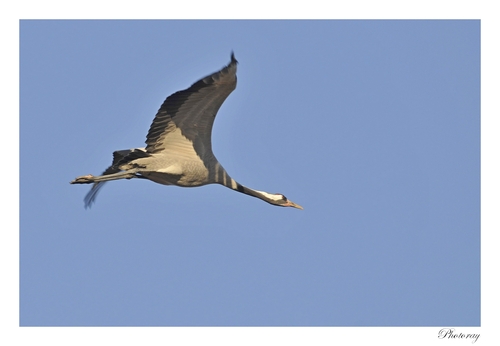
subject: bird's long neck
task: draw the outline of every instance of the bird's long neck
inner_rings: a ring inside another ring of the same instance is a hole
[[[230,186],[226,185],[224,185],[234,190],[248,195],[254,197],[258,198],[272,204],[276,204],[272,202],[274,201],[271,197],[272,195],[266,192],[262,191],[255,190],[242,185],[238,183],[233,180],[236,184],[234,188],[233,185]]]
[[[225,170],[218,161],[214,165],[215,169],[211,173],[213,175],[211,180],[216,183],[223,185],[229,188],[238,192],[246,194],[250,196],[258,198],[274,205],[272,195],[266,192],[262,191],[255,190],[242,185],[237,182],[232,178],[229,175]]]

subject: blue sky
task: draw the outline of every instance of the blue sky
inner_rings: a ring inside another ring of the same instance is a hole
[[[20,33],[20,325],[29,326],[476,326],[480,325],[480,155],[480,63],[479,21],[22,21]],[[90,210],[83,209],[83,199],[89,187],[69,185],[69,181],[82,174],[99,174],[110,164],[113,150],[142,147],[151,121],[165,97],[226,65],[233,49],[238,60],[238,86],[220,109],[213,130],[213,150],[221,163],[236,181],[255,189],[282,193],[305,209],[279,208],[216,185],[192,189],[162,186],[148,181],[118,181],[107,184]]]

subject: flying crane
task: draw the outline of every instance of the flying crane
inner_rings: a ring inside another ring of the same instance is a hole
[[[99,176],[87,175],[78,177],[70,184],[94,184],[84,199],[86,209],[94,203],[98,192],[106,181],[135,178],[148,179],[159,184],[186,187],[195,187],[211,184],[221,184],[231,189],[260,199],[276,206],[302,208],[301,206],[289,200],[282,194],[255,190],[242,185],[231,178],[215,157],[212,151],[211,136],[213,124],[217,113],[223,102],[236,87],[237,77],[236,78],[237,62],[232,52],[230,63],[220,70],[198,81],[186,90],[179,91],[169,96],[160,107],[147,134],[146,148],[114,151],[112,164]]]

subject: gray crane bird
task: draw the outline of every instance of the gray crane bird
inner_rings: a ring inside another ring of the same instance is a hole
[[[78,177],[70,184],[94,184],[84,199],[86,209],[94,203],[98,192],[106,181],[137,178],[147,179],[160,184],[184,187],[195,187],[211,184],[221,184],[233,190],[258,198],[276,206],[304,209],[299,205],[294,203],[281,194],[275,194],[251,189],[240,184],[230,177],[212,152],[211,133],[216,114],[224,101],[236,87],[237,79],[236,75],[237,61],[232,52],[230,63],[220,70],[198,81],[186,90],[179,91],[167,97],[157,113],[147,135],[146,148],[114,151],[112,164],[99,176],[87,175]]]

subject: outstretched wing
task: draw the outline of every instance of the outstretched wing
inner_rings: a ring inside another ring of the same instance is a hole
[[[167,97],[157,113],[147,135],[146,146],[147,153],[157,153],[171,148],[179,152],[183,147],[192,146],[200,158],[204,157],[205,153],[211,153],[211,135],[213,123],[216,115],[223,102],[236,87],[236,69],[237,61],[232,53],[230,63],[221,70],[198,81],[186,90],[179,91]],[[182,136],[177,135],[179,130]]]

